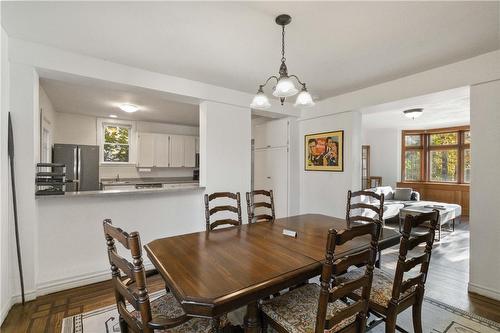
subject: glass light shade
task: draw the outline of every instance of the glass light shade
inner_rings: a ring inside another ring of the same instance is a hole
[[[132,113],[135,112],[139,110],[139,107],[135,105],[126,103],[124,104],[122,104],[118,107],[123,111],[128,113]]]
[[[267,109],[271,107],[271,105],[267,96],[262,92],[258,92],[254,97],[250,105],[251,108],[262,109]]]
[[[298,89],[295,86],[292,80],[288,77],[283,77],[279,79],[277,84],[273,93],[274,96],[279,97],[289,97],[294,95],[298,93]]]
[[[315,104],[310,93],[306,90],[302,90],[297,97],[296,101],[294,105],[294,106],[299,107],[311,107],[315,105]]]
[[[408,118],[413,119],[415,119],[419,117],[423,114],[423,109],[410,109],[412,110],[407,110],[403,111],[405,116]]]

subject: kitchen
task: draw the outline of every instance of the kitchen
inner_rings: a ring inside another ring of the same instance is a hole
[[[39,100],[40,110],[40,162],[37,166],[36,191],[37,198],[59,196],[119,195],[130,193],[144,193],[193,189],[199,188],[199,107],[195,101],[183,102],[174,101],[155,91],[108,83],[96,85],[81,79],[68,82],[44,78],[40,82]]]

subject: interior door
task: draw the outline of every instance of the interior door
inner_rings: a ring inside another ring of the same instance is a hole
[[[166,134],[154,134],[155,163],[153,164],[157,167],[169,167],[169,136]]]
[[[178,135],[170,135],[170,167],[183,167],[184,165],[184,136]]]
[[[254,161],[254,189],[257,190],[261,189],[268,190],[273,190],[276,216],[279,218],[288,216],[288,153],[286,147],[278,147],[280,148],[262,149],[255,150]]]
[[[138,163],[137,163],[139,167],[154,167],[154,134],[150,133],[140,133],[139,136],[138,159]]]

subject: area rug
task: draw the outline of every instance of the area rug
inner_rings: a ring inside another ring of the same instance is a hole
[[[423,306],[423,332],[430,333],[481,333],[500,332],[500,324],[451,306],[436,300],[426,297]],[[115,306],[109,306],[97,310],[64,318],[62,328],[62,333],[112,333],[120,332],[118,321],[118,314]],[[410,332],[413,332],[411,315],[411,308],[398,315],[398,325]],[[243,309],[230,313],[229,318],[233,324],[241,324],[243,315]],[[384,324],[382,323],[371,330],[371,332],[385,332]],[[150,295],[152,300],[162,295],[161,292]]]

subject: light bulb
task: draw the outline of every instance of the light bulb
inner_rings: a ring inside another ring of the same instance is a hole
[[[288,77],[283,76],[279,79],[275,88],[273,95],[277,97],[289,97],[294,95],[297,94],[298,90],[295,86],[292,80]]]

